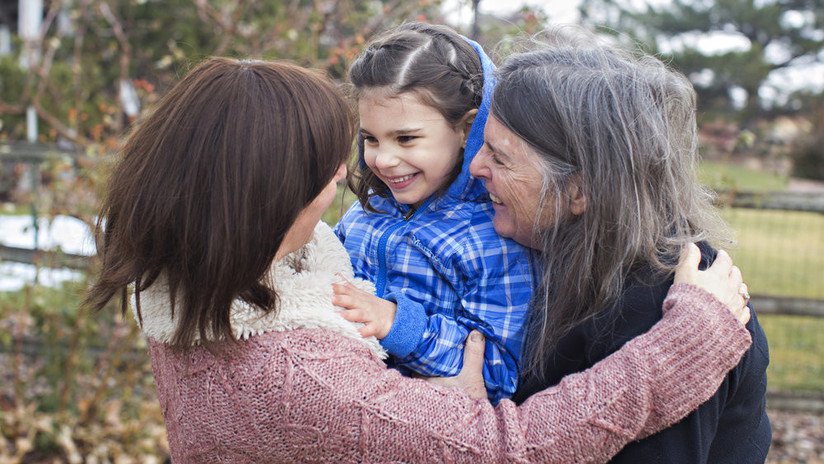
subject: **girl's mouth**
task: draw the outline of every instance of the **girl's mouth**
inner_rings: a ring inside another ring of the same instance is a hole
[[[416,177],[418,173],[395,177],[387,177],[386,179],[389,185],[393,189],[401,189],[411,184]]]

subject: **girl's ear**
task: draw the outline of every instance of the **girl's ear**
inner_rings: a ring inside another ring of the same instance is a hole
[[[458,123],[457,127],[461,130],[462,134],[462,146],[466,147],[465,146],[471,127],[478,112],[478,109],[472,109],[465,114]]]
[[[574,216],[578,216],[584,213],[587,208],[587,198],[582,187],[582,180],[579,174],[570,180],[568,186],[569,210]]]

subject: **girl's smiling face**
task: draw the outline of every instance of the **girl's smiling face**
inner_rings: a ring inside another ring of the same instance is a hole
[[[359,100],[360,132],[364,142],[364,161],[369,168],[390,190],[397,201],[406,205],[418,206],[429,197],[448,186],[454,178],[462,160],[462,149],[472,118],[465,118],[456,126],[451,125],[438,110],[422,102],[417,94],[410,92],[394,95],[377,89],[364,93]]]

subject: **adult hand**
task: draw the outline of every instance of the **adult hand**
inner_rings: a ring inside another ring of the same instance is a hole
[[[464,346],[463,363],[463,367],[459,374],[453,377],[434,377],[426,378],[426,381],[438,385],[461,388],[468,396],[477,399],[486,399],[487,395],[483,375],[483,365],[485,346],[485,338],[479,331],[473,330],[468,336]]]
[[[701,252],[695,244],[689,243],[683,249],[675,274],[674,283],[685,283],[695,285],[709,292],[728,307],[733,314],[742,324],[746,324],[750,318],[750,312],[747,304],[749,297],[746,286],[743,282],[740,269],[732,263],[731,257],[724,250],[719,250],[715,260],[711,266],[704,271],[698,269],[701,258]]]

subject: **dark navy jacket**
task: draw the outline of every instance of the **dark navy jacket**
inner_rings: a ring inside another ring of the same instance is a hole
[[[769,361],[767,339],[753,311],[747,327],[752,335],[753,343],[738,365],[730,372],[714,396],[683,420],[668,429],[626,446],[611,462],[625,464],[677,463],[744,464],[764,462],[771,442],[771,427],[765,410],[766,370]],[[582,323],[561,340],[555,354],[546,360],[547,378],[543,381],[530,377],[522,379],[514,399],[518,404],[534,393],[556,384],[567,374],[583,371],[620,348],[626,342],[650,329],[662,316],[662,304],[673,279],[650,285],[648,277],[631,279],[621,299],[610,308],[595,318]],[[702,245],[703,262],[714,259],[715,251]]]

